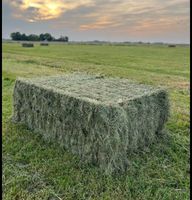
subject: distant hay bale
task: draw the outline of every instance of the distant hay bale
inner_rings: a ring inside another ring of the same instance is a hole
[[[161,134],[164,124],[168,120],[169,106],[168,97],[165,90],[135,83],[126,79],[110,78],[105,78],[97,76],[76,74],[71,75],[26,79],[20,78],[16,80],[14,91],[14,109],[13,120],[27,125],[30,129],[43,134],[43,136],[53,141],[57,141],[60,145],[74,154],[79,155],[82,161],[94,164],[98,166],[108,174],[118,171],[122,172],[126,170],[128,165],[129,153],[145,147],[154,141],[157,136]]]
[[[176,47],[176,45],[168,45],[168,47]]]
[[[40,43],[40,46],[48,46],[50,44],[46,43]]]
[[[34,44],[32,43],[22,43],[22,47],[34,47]]]

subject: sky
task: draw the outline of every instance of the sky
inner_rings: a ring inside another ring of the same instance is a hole
[[[9,38],[11,32],[15,32],[18,31],[22,33],[31,34],[49,33],[58,39],[61,35],[68,36],[70,41],[89,41],[93,40],[110,41],[118,41],[116,42],[129,41],[156,42],[183,43],[190,43],[190,0],[2,0],[2,18],[2,38]]]

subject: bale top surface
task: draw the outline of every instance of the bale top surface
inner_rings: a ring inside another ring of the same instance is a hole
[[[126,79],[114,78],[105,78],[98,76],[89,75],[83,74],[70,74],[72,75],[55,76],[32,78],[31,79],[21,78],[17,79],[28,84],[37,86],[45,89],[52,90],[59,93],[68,95],[77,98],[91,102],[101,104],[106,104],[108,105],[117,104],[145,96],[147,96],[160,91],[163,89],[153,87],[148,85],[138,84],[132,81]]]

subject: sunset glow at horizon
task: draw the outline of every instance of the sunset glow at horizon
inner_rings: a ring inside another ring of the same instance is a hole
[[[29,34],[33,33],[38,34],[48,32],[56,37],[62,35],[68,35],[71,40],[77,41],[94,40],[119,41],[153,41],[189,43],[190,41],[190,18],[189,14],[190,10],[190,0],[148,0],[146,1],[120,0],[55,0],[3,0],[3,37],[8,38],[11,32],[20,31],[20,32]]]

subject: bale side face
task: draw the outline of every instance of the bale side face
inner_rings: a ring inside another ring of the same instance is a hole
[[[96,164],[103,169],[106,173],[110,173],[114,171],[125,171],[128,165],[128,153],[143,147],[148,144],[154,141],[155,137],[160,134],[168,116],[168,102],[167,93],[162,90],[147,94],[143,96],[116,104],[109,104],[87,100],[82,98],[77,98],[71,95],[60,92],[51,88],[40,87],[32,82],[17,80],[14,89],[14,113],[13,117],[14,121],[24,123],[31,129],[41,133],[47,138],[56,141],[62,146],[73,153],[79,155],[83,161]]]

